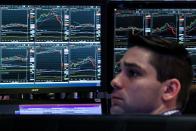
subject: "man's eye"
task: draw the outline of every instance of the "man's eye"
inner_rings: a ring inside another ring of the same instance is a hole
[[[121,69],[120,64],[116,64],[114,68],[114,74],[116,75],[121,72]]]
[[[128,76],[131,77],[137,77],[141,75],[138,71],[133,70],[129,70],[128,72]]]

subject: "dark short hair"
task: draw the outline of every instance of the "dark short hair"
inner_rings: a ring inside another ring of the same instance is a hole
[[[151,64],[155,69],[157,73],[157,79],[161,82],[163,82],[169,79],[174,78],[178,79],[180,81],[181,85],[181,90],[179,94],[178,93],[177,104],[180,107],[178,108],[182,108],[186,105],[185,104],[188,99],[188,93],[190,89],[192,82],[193,73],[190,55],[184,46],[172,41],[167,40],[158,36],[145,36],[135,35],[129,34],[129,38],[128,42],[129,47],[138,46],[147,49],[151,51],[153,55],[151,57],[150,62]]]

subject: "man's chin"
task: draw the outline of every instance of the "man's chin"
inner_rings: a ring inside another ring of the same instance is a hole
[[[124,111],[121,107],[117,106],[113,106],[110,108],[110,112],[112,115],[123,114],[124,112]]]

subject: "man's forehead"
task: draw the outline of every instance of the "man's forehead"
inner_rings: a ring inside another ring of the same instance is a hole
[[[123,59],[129,60],[127,59],[131,58],[129,59],[139,58],[137,57],[141,58],[145,58],[146,59],[151,57],[152,53],[153,52],[149,50],[141,47],[135,46],[133,47],[128,49],[124,56],[123,55]]]
[[[133,47],[129,49],[125,54],[121,60],[120,63],[123,64],[127,63],[128,66],[128,64],[137,65],[142,68],[146,68],[144,67],[148,65],[151,66],[152,66],[150,62],[151,57],[152,53],[152,52],[144,48],[138,47]]]

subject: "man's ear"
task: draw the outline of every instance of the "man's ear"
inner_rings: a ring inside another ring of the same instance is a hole
[[[162,97],[164,101],[172,100],[173,99],[177,99],[179,93],[181,88],[181,84],[179,80],[174,78],[175,79],[170,79],[165,81],[163,85],[163,93]]]

